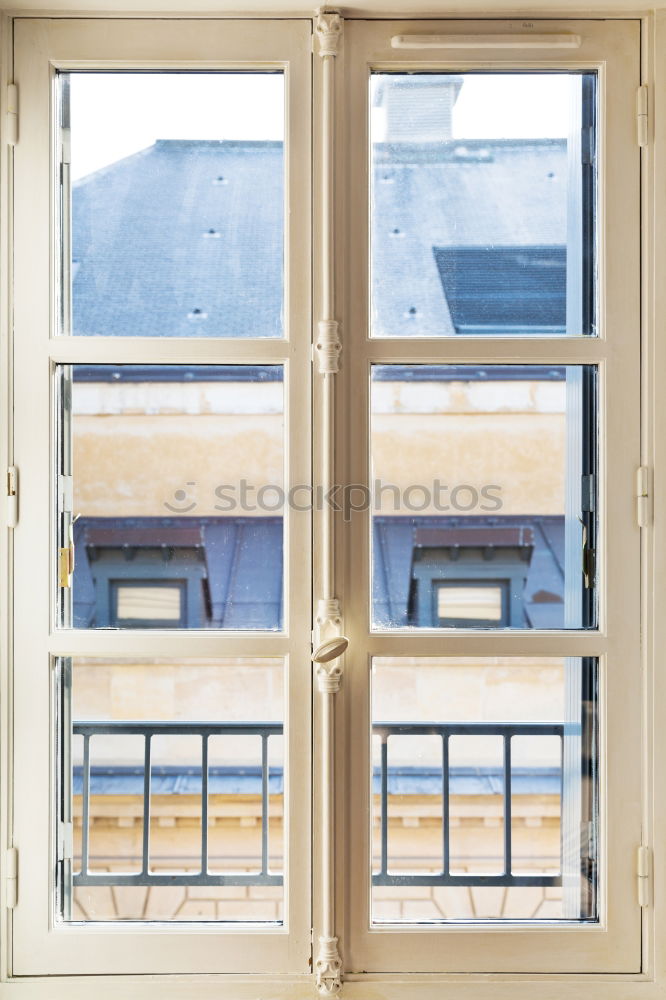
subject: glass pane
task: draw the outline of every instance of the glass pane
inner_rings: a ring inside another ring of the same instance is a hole
[[[597,920],[598,747],[597,742],[597,663],[591,659],[554,657],[375,657],[372,668],[372,915],[373,923],[482,920]]]
[[[371,478],[373,576],[372,619],[375,628],[588,628],[596,625],[595,558],[595,463],[597,431],[594,366],[500,365],[395,365],[373,365],[371,389]]]
[[[372,279],[371,334],[381,337],[479,335],[576,335],[595,334],[594,237],[595,193],[595,74],[584,73],[375,73],[370,77],[371,125],[371,261]]]
[[[77,628],[164,628],[281,629],[283,618],[283,387],[281,366],[76,365],[58,370],[62,406],[59,508],[63,546],[68,544],[68,525],[72,524],[75,561],[71,587],[61,587],[61,622]]]
[[[284,203],[284,80],[282,72],[160,73],[71,73],[59,75],[63,141],[72,153],[62,172],[62,332],[83,336],[154,337],[283,337]]]
[[[74,836],[73,862],[60,866],[60,886],[65,920],[200,920],[281,922],[284,895],[282,843],[284,809],[283,708],[283,663],[275,658],[218,659],[76,658],[63,667],[71,672],[71,732],[63,734],[62,747],[67,748],[71,736],[71,761],[66,749],[62,752],[63,786],[72,790],[62,803],[66,818],[72,816]],[[62,724],[65,728],[70,713],[64,710]]]

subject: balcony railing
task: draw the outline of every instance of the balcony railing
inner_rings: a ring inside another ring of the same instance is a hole
[[[131,885],[136,886],[247,886],[279,886],[283,884],[283,875],[269,872],[269,738],[282,736],[283,726],[279,723],[209,723],[96,721],[73,723],[72,733],[83,738],[81,869],[73,878],[73,886]],[[90,738],[107,735],[144,737],[143,790],[143,827],[141,872],[133,873],[89,871],[89,845],[91,782]],[[261,738],[261,867],[259,872],[232,872],[221,874],[208,872],[209,739],[218,736],[257,736]],[[151,812],[152,740],[154,736],[193,736],[201,738],[201,819],[200,872],[167,873],[151,871],[150,866],[150,824]]]
[[[94,722],[74,722],[71,732],[83,738],[81,870],[72,877],[74,886],[130,885],[137,886],[212,886],[283,885],[283,875],[269,872],[269,738],[282,736],[283,726],[279,723]],[[373,874],[373,885],[380,886],[562,886],[561,874],[513,874],[512,869],[511,815],[512,785],[511,739],[518,736],[563,737],[563,723],[480,722],[476,723],[376,723],[372,733],[381,740],[381,760],[379,769],[380,831],[380,871]],[[497,874],[452,873],[450,866],[450,792],[449,739],[453,736],[501,736],[503,743],[502,787],[504,863],[502,872]],[[397,736],[435,736],[441,738],[442,871],[426,873],[397,873],[389,871],[388,832],[389,771],[388,762],[388,738]],[[142,869],[135,873],[90,871],[89,843],[91,784],[90,738],[104,736],[138,736],[144,739]],[[257,872],[210,873],[208,867],[209,739],[216,736],[259,736],[261,740],[261,869]],[[193,736],[201,738],[201,834],[199,871],[167,873],[151,871],[150,863],[151,776],[152,772],[151,741],[154,736]]]
[[[372,883],[378,886],[562,886],[562,874],[513,874],[512,869],[512,821],[511,817],[512,783],[511,738],[516,736],[563,737],[564,726],[560,723],[479,722],[475,723],[378,723],[373,726],[373,735],[381,739],[381,755],[379,771],[380,787],[380,871],[373,874]],[[502,789],[503,801],[503,843],[504,855],[503,872],[496,874],[452,873],[450,863],[450,792],[449,739],[453,736],[501,736],[503,743]],[[443,863],[441,871],[426,873],[395,873],[388,870],[388,809],[389,789],[388,738],[396,736],[435,736],[441,739],[441,778],[442,824],[441,838]]]

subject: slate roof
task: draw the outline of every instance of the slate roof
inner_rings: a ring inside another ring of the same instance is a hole
[[[376,516],[373,522],[375,559],[373,581],[373,607],[374,623],[377,627],[390,626],[404,627],[411,624],[409,616],[413,553],[421,532],[448,532],[456,528],[481,530],[491,538],[508,529],[531,529],[533,546],[524,594],[524,627],[549,629],[564,627],[564,516],[523,516],[479,517],[470,515],[461,518],[429,516],[410,517],[398,516]]]
[[[375,182],[373,188],[373,315],[375,332],[390,336],[421,336],[453,334],[456,317],[451,317],[443,291],[434,248],[443,248],[564,247],[566,242],[567,163],[566,140],[455,140],[434,144],[376,144],[375,149]],[[475,269],[476,280],[483,288],[484,270]],[[520,289],[505,288],[516,299]]]
[[[95,554],[104,549],[143,547],[192,549],[194,544],[202,550],[212,614],[210,620],[197,626],[230,629],[280,629],[282,622],[282,523],[280,518],[215,517],[211,518],[79,518],[74,524],[74,538],[77,556],[73,581],[73,607],[74,627],[92,627],[95,623]]]
[[[73,292],[75,333],[89,335],[274,337],[282,335],[283,154],[280,142],[159,140],[152,146],[81,179],[73,187]],[[461,316],[449,315],[438,267],[447,248],[561,248],[565,247],[567,167],[566,140],[449,141],[435,144],[375,144],[373,287],[376,331],[400,336],[454,333]],[[486,265],[468,271],[468,279],[483,283]],[[505,292],[515,300],[521,290],[510,279]]]
[[[93,767],[91,768],[90,795],[130,795],[143,796],[144,789],[143,768],[123,766]],[[462,766],[450,768],[449,788],[452,795],[472,796],[481,795],[503,795],[504,787],[503,770],[495,768]],[[223,767],[211,766],[209,770],[208,789],[210,795],[261,795],[261,769],[257,767],[227,766]],[[388,795],[441,795],[441,770],[434,767],[397,767],[388,769]],[[201,768],[168,766],[151,768],[151,795],[201,795]],[[548,794],[559,795],[561,791],[561,772],[558,768],[536,767],[512,768],[512,795]],[[283,770],[273,766],[269,773],[269,795],[284,794]],[[73,795],[81,795],[83,788],[83,768],[76,765],[73,769]],[[373,775],[373,793],[380,794],[380,772],[376,769]]]
[[[283,153],[281,142],[158,140],[153,146],[83,178],[73,186],[72,203],[74,333],[87,335],[185,337],[195,336],[282,337]]]
[[[234,629],[280,629],[282,621],[282,521],[278,517],[246,518],[81,518],[75,522],[76,563],[73,589],[74,627],[92,627],[95,620],[95,554],[101,549],[145,546],[192,548],[193,544],[201,546],[212,607],[211,620],[198,626]],[[533,544],[524,600],[525,627],[563,628],[564,550],[564,518],[555,516],[449,517],[425,516],[378,516],[374,518],[374,543],[373,612],[375,625],[409,626],[413,552],[421,533],[476,529],[491,538],[508,529],[529,530]]]

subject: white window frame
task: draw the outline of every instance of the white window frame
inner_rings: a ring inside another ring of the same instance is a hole
[[[310,778],[309,744],[309,578],[307,567],[309,512],[288,512],[285,536],[284,632],[108,631],[58,628],[54,597],[54,555],[58,546],[52,481],[56,430],[55,369],[57,365],[119,363],[283,364],[285,382],[285,480],[290,486],[309,481],[309,280],[298,262],[309,255],[309,178],[310,108],[299,97],[309,86],[310,22],[182,21],[21,20],[15,26],[15,79],[25,111],[21,139],[15,148],[14,221],[16,236],[14,358],[16,380],[27,388],[14,399],[14,462],[22,471],[21,515],[14,533],[15,599],[14,662],[26,665],[13,676],[14,718],[32,721],[15,727],[14,843],[21,846],[21,904],[13,912],[13,968],[16,975],[125,973],[232,973],[306,972],[310,956],[309,851]],[[279,656],[285,663],[286,789],[285,921],[282,927],[182,925],[62,922],[54,915],[54,750],[55,744],[53,686],[44,681],[60,657],[103,654],[165,657]],[[59,152],[54,103],[57,70],[148,68],[178,69],[191,66],[202,69],[282,69],[285,75],[286,168],[285,173],[285,339],[165,339],[61,336],[56,327],[56,230],[42,223],[55,213]],[[28,579],[35,573],[46,584],[37,588]],[[125,53],[127,37],[132,36],[132,53]]]
[[[658,654],[666,642],[666,620],[661,610],[666,596],[666,547],[662,539],[666,515],[664,491],[659,489],[666,460],[666,408],[658,374],[666,368],[666,346],[659,332],[666,316],[666,291],[657,276],[666,268],[666,238],[658,221],[666,216],[666,193],[661,175],[666,129],[664,71],[666,60],[666,13],[652,14],[628,3],[616,18],[639,20],[642,44],[641,82],[649,86],[648,145],[641,150],[642,287],[641,292],[641,372],[642,376],[640,462],[647,470],[647,501],[637,501],[634,480],[620,484],[618,505],[625,513],[628,537],[633,535],[637,505],[642,508],[641,623],[643,642],[639,675],[629,681],[640,692],[642,712],[639,754],[641,776],[639,782],[633,770],[626,777],[632,791],[640,791],[643,800],[639,843],[629,845],[634,852],[643,843],[650,855],[656,846],[657,859],[642,891],[648,904],[641,908],[641,964],[636,971],[608,972],[606,966],[579,975],[577,971],[518,972],[511,962],[504,971],[483,972],[475,966],[471,971],[428,972],[421,961],[418,971],[408,969],[410,948],[398,942],[398,951],[375,951],[367,941],[367,903],[350,904],[349,888],[367,892],[367,854],[363,845],[350,856],[345,845],[358,834],[354,825],[363,801],[365,776],[343,751],[343,746],[361,746],[370,727],[365,683],[368,650],[383,652],[384,637],[367,633],[367,606],[346,606],[345,628],[355,650],[364,649],[362,657],[347,655],[334,732],[338,754],[335,792],[336,838],[333,865],[325,855],[326,841],[319,833],[326,795],[320,792],[323,766],[318,754],[315,760],[315,814],[313,901],[313,939],[322,931],[322,892],[327,867],[333,871],[337,893],[336,932],[339,936],[345,996],[362,998],[368,995],[394,1000],[416,997],[426,1000],[450,996],[469,998],[530,998],[548,991],[560,997],[623,1000],[661,997],[666,986],[666,928],[662,909],[666,900],[666,870],[659,862],[659,846],[666,823],[666,798],[658,764],[666,752],[666,680]],[[310,995],[314,988],[311,972],[289,958],[283,965],[268,949],[249,973],[224,975],[214,977],[197,975],[115,976],[103,971],[92,983],[50,966],[46,972],[23,976],[12,964],[12,928],[22,905],[10,911],[3,906],[0,915],[2,990],[10,995],[21,990],[35,997],[68,997],[81,988],[85,993],[94,988],[103,996],[115,996],[120,991],[148,997],[213,996],[272,998],[279,991]],[[0,294],[4,304],[0,317],[2,340],[2,421],[9,431],[0,438],[0,461],[9,466],[15,461],[21,401],[12,394],[8,371],[14,347],[11,338],[18,302],[12,294],[13,233],[18,253],[27,234],[11,198],[17,167],[11,155],[3,157],[0,172]],[[12,624],[12,598],[8,587],[0,588],[2,675],[1,681],[2,725],[0,748],[4,818],[0,831],[2,849],[4,902],[10,902],[13,893],[12,870],[5,852],[15,844],[10,765],[21,749],[19,728],[14,726],[16,688],[11,669],[21,630]],[[365,312],[353,293],[355,273],[344,268],[347,247],[341,242],[338,258],[338,306],[345,343],[342,367],[350,369],[354,339],[365,340]],[[11,47],[13,28],[21,22],[3,15],[0,108],[5,139],[14,127],[4,116],[8,109],[6,85],[14,78]],[[368,421],[365,402],[348,397],[342,389],[339,408],[350,417],[339,421],[338,454],[351,424],[355,432]],[[341,206],[358,204],[359,195],[341,158],[335,173],[339,225],[354,215]],[[0,552],[3,580],[8,580],[12,567],[20,572],[11,531],[0,533]],[[349,21],[386,17],[393,12],[382,0],[368,0],[363,11],[348,10]],[[356,143],[363,127],[358,118],[362,111],[359,105],[347,129],[338,118],[337,131],[341,155],[345,143]],[[525,636],[505,642],[507,652],[548,649],[548,636]],[[630,865],[622,877],[624,898],[638,898],[637,870]],[[306,723],[309,694],[309,674],[300,662],[298,676],[308,694],[297,701],[300,721]],[[521,934],[503,930],[505,946],[512,954],[532,946]],[[339,592],[342,598],[356,590],[358,579],[340,569]],[[322,168],[322,123],[315,119],[315,172]],[[500,0],[481,5],[481,0],[472,0],[478,15],[503,14]],[[320,742],[324,724],[320,700],[315,694],[315,746]],[[315,184],[315,238],[320,237],[320,219],[324,206],[319,187]],[[315,59],[315,112],[321,101],[323,84],[321,63]],[[359,548],[354,547],[360,569],[367,574],[368,556],[362,528]],[[571,637],[571,649],[594,648],[598,635]],[[245,344],[230,344],[224,360],[253,360],[244,353]],[[543,28],[545,23],[534,18],[535,5],[524,7],[530,22],[513,22],[513,26]],[[322,431],[321,400],[316,391],[314,434]],[[168,360],[201,361],[200,352],[178,354],[175,349]],[[201,649],[220,656],[220,649],[209,637],[201,636]],[[28,513],[31,500],[21,480],[20,514]],[[422,650],[441,652],[433,636],[423,635]],[[341,69],[335,81],[339,107],[346,90]],[[321,317],[321,290],[318,278],[315,282],[315,318]],[[635,125],[635,104],[626,105],[625,128]],[[25,878],[33,877],[22,867],[19,874],[19,899],[24,900]],[[552,650],[560,655],[568,643],[560,636],[552,639]],[[365,470],[363,449],[351,456],[357,470]],[[71,652],[95,652],[87,644],[67,644]],[[120,635],[111,652],[129,651],[125,638]],[[48,857],[33,878],[48,880]],[[321,481],[322,456],[315,447],[315,473]],[[312,11],[297,4],[288,11],[308,18]],[[348,58],[346,38],[340,49],[339,65],[343,68]],[[238,650],[249,651],[251,640],[239,635]],[[320,588],[321,566],[317,556],[315,595]],[[111,356],[95,355],[94,361],[119,360],[117,350]],[[36,791],[44,781],[32,772],[29,779]],[[46,920],[46,911],[38,906],[30,916]],[[414,11],[415,15],[434,14],[427,6]],[[146,361],[139,348],[129,360]],[[358,366],[365,379],[367,355]],[[28,159],[25,169],[36,170],[35,159]],[[450,652],[457,653],[464,649],[454,641]],[[426,345],[419,359],[431,359]],[[83,357],[77,348],[67,360]],[[581,361],[573,346],[571,361]],[[301,413],[306,412],[307,401],[300,399]],[[196,973],[211,971],[199,963]],[[219,46],[211,60],[221,60]],[[303,760],[303,741],[296,743]],[[131,26],[128,22],[125,38],[131,37]],[[306,766],[298,772],[307,781]],[[156,23],[169,23],[169,14]],[[238,950],[238,936],[230,951]],[[245,22],[242,37],[249,38]],[[633,81],[628,86],[635,100]],[[45,649],[37,651],[44,662]],[[31,0],[24,0],[28,14]],[[184,639],[181,649],[191,648]],[[43,241],[49,242],[44,226]],[[419,21],[419,31],[428,29]]]
[[[599,301],[599,337],[503,337],[381,338],[368,336],[367,226],[357,221],[369,218],[368,192],[359,169],[368,150],[368,107],[357,97],[348,120],[349,161],[359,172],[350,186],[349,207],[350,227],[347,336],[356,362],[347,367],[351,425],[348,482],[369,484],[370,457],[367,452],[369,367],[373,363],[596,363],[599,367],[599,630],[554,632],[456,629],[374,629],[369,621],[370,565],[368,516],[351,518],[345,608],[353,659],[344,687],[350,702],[349,754],[355,761],[369,758],[368,663],[373,656],[517,655],[594,656],[599,658],[601,705],[600,913],[598,925],[512,926],[465,929],[464,924],[435,927],[370,927],[368,892],[369,781],[361,768],[353,769],[348,820],[357,833],[348,846],[350,932],[346,950],[352,968],[383,972],[391,961],[408,972],[594,972],[602,965],[610,972],[639,972],[641,921],[633,879],[636,846],[641,836],[641,802],[621,803],[632,774],[640,767],[640,695],[631,681],[640,669],[639,555],[640,537],[631,496],[611,488],[614,482],[630,482],[640,461],[639,372],[640,321],[638,317],[640,260],[639,221],[629,202],[612,195],[612,190],[634,189],[638,198],[640,151],[634,140],[633,112],[640,78],[639,22],[542,21],[541,34],[577,34],[582,42],[576,51],[470,48],[462,51],[397,50],[390,45],[394,36],[452,34],[466,36],[480,30],[473,22],[355,22],[345,32],[349,93],[368,95],[370,70],[512,68],[597,69],[599,93]],[[503,22],[484,22],[485,39],[508,30]],[[618,67],[632,64],[634,86],[628,86]],[[624,234],[619,253],[608,238],[609,232]],[[626,744],[612,738],[620,717]]]

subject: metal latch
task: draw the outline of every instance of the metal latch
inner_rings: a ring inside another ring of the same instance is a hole
[[[7,470],[7,509],[6,514],[7,526],[12,529],[16,527],[18,522],[18,471],[16,466],[9,466]]]
[[[639,527],[645,527],[649,525],[650,511],[650,469],[646,466],[640,466],[637,471],[636,484],[637,522]]]
[[[637,92],[636,117],[637,117],[637,140],[639,147],[647,147],[649,139],[649,123],[648,114],[649,110],[648,103],[648,90],[647,86],[643,85],[638,87]]]
[[[18,90],[16,84],[10,83],[7,87],[6,135],[8,145],[15,146],[18,140]]]
[[[637,851],[637,876],[638,898],[639,906],[644,907],[649,905],[651,872],[651,864],[650,849],[646,846],[641,845]]]
[[[6,851],[5,860],[5,901],[6,907],[11,909],[15,907],[17,903],[18,893],[18,852],[16,848],[12,847]]]

